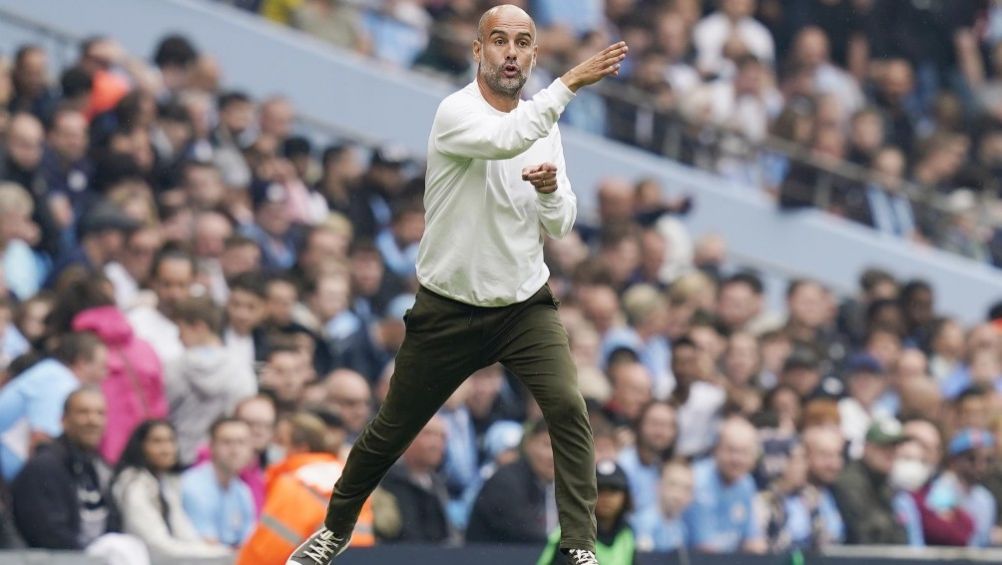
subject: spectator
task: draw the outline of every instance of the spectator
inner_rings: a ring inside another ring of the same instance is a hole
[[[84,209],[94,196],[93,190],[88,190],[94,174],[93,165],[87,156],[89,139],[87,118],[80,110],[60,109],[53,114],[47,134],[47,149],[42,159],[41,167],[48,187],[51,192],[50,198],[57,196],[67,199],[75,210]]]
[[[460,532],[465,524],[468,509],[461,497],[478,479],[480,468],[478,448],[478,439],[466,400],[470,393],[471,385],[468,380],[462,383],[439,410],[438,415],[445,428],[445,447],[441,472],[448,494],[447,511],[450,523]]]
[[[932,482],[926,503],[932,510],[941,514],[957,509],[963,509],[973,522],[973,531],[965,544],[974,547],[985,547],[991,544],[991,532],[996,520],[997,510],[995,501],[990,493],[982,484],[989,470],[995,447],[993,435],[982,429],[964,428],[956,433],[949,443],[947,470]]]
[[[833,495],[832,489],[844,467],[844,440],[836,428],[817,426],[804,430],[803,437],[807,466],[807,486],[798,497],[810,520],[808,531],[794,537],[799,547],[819,548],[834,544],[839,544],[845,542],[845,525]]]
[[[677,407],[678,437],[675,448],[675,456],[690,457],[700,455],[712,448],[719,414],[727,396],[722,388],[708,379],[707,368],[711,362],[691,338],[686,336],[673,342],[671,365],[676,384],[670,400]]]
[[[99,386],[107,374],[107,348],[93,333],[84,332],[64,335],[51,357],[41,361],[19,375],[15,381],[0,389],[0,460],[3,480],[12,481],[38,446],[59,437],[63,431],[60,419],[66,398],[81,385]]]
[[[109,463],[117,462],[134,428],[141,422],[151,417],[159,418],[167,416],[168,409],[164,391],[162,367],[152,347],[147,342],[137,338],[125,317],[113,304],[113,300],[106,290],[107,279],[74,281],[61,293],[50,317],[52,332],[88,331],[96,334],[108,349],[108,376],[101,384],[106,397],[115,400],[109,407],[107,431],[102,440],[101,453]]]
[[[78,245],[56,260],[44,284],[46,288],[55,288],[64,272],[72,268],[88,274],[99,273],[111,262],[120,259],[126,237],[138,227],[138,223],[115,206],[107,202],[96,203],[81,219],[76,226]]]
[[[228,293],[228,285],[223,272],[220,259],[225,249],[225,243],[233,234],[233,226],[230,220],[219,212],[203,211],[195,217],[193,232],[193,253],[197,262],[199,279],[202,285],[207,288],[209,294],[217,304],[224,304]]]
[[[629,565],[636,562],[637,545],[634,530],[627,519],[632,510],[632,502],[626,474],[613,461],[605,460],[598,463],[596,468],[598,495],[595,511],[597,527],[596,558],[609,565]],[[545,565],[552,565],[566,562],[565,557],[558,551],[559,539],[559,528],[550,535],[548,543],[538,563]]]
[[[500,467],[491,478],[486,481],[475,502],[466,533],[466,542],[471,543],[542,543],[557,524],[556,508],[553,487],[553,457],[547,425],[544,421],[539,420],[527,431],[523,441],[521,457],[516,461]]]
[[[31,195],[19,185],[8,182],[0,182],[0,259],[0,268],[5,276],[5,286],[20,300],[26,300],[37,292],[43,280],[44,270],[30,247],[29,243],[38,236],[37,227],[31,221],[34,205]]]
[[[289,192],[281,183],[262,181],[255,181],[250,188],[254,212],[255,222],[243,228],[243,235],[253,240],[262,251],[262,262],[264,267],[272,269],[288,269],[295,262],[295,251],[297,244],[297,231],[293,224],[289,206]]]
[[[347,369],[339,369],[328,375],[325,381],[327,392],[327,401],[339,414],[344,422],[349,444],[353,443],[372,415],[372,394],[368,381],[358,373]]]
[[[792,57],[793,61],[805,66],[811,74],[814,85],[814,91],[820,95],[832,95],[838,98],[842,105],[844,110],[850,113],[857,111],[863,105],[863,96],[858,84],[853,77],[843,70],[831,63],[829,56],[829,40],[824,31],[818,27],[809,26],[801,29],[795,38]]]
[[[693,504],[685,511],[685,523],[693,546],[699,550],[711,553],[723,553],[741,550],[752,553],[763,553],[767,548],[755,514],[754,502],[755,488],[750,473],[753,468],[759,449],[756,431],[747,421],[739,418],[732,418],[722,423],[713,457],[699,462],[694,466],[695,496]]]
[[[256,367],[256,361],[259,357],[254,332],[264,322],[267,294],[263,278],[255,273],[242,273],[229,281],[229,293],[226,303],[226,318],[222,336],[224,343],[235,359],[242,363],[246,362]]]
[[[367,36],[363,27],[356,7],[347,4],[341,0],[306,0],[291,12],[291,25],[317,38],[339,47],[364,53],[370,51],[370,40]]]
[[[229,548],[202,540],[183,507],[176,440],[171,425],[162,420],[147,420],[135,428],[123,452],[112,482],[112,495],[122,515],[124,532],[136,535],[144,541],[153,553],[176,557],[225,557],[231,554]]]
[[[181,476],[181,492],[183,507],[201,538],[208,543],[216,543],[236,549],[243,545],[252,532],[256,517],[252,495],[249,488],[237,474],[250,463],[254,454],[250,442],[250,427],[242,420],[231,418],[221,418],[212,423],[209,432],[211,451],[211,460],[191,468]]]
[[[236,357],[223,344],[219,336],[222,314],[209,298],[187,298],[177,303],[172,313],[177,324],[184,350],[179,358],[165,367],[165,386],[170,408],[170,419],[177,432],[179,458],[183,465],[189,465],[195,461],[199,444],[204,441],[214,421],[231,411],[240,400],[253,396],[257,388],[256,378],[247,362]]]
[[[48,57],[43,47],[28,44],[19,48],[15,54],[14,61],[14,67],[11,74],[13,93],[9,106],[12,113],[23,112],[29,112],[40,120],[46,119],[54,108],[58,98],[54,90],[49,83],[49,74]]]
[[[236,561],[237,565],[283,565],[291,552],[317,528],[326,517],[327,499],[341,473],[342,464],[336,454],[342,446],[329,443],[328,427],[324,420],[310,412],[297,412],[286,419],[287,446],[286,457],[269,468],[267,474],[267,492],[261,519],[239,553]],[[356,547],[366,547],[374,544],[371,502],[365,502],[350,543]]]
[[[155,226],[142,226],[127,234],[123,251],[118,260],[108,263],[104,269],[104,273],[111,281],[114,286],[116,304],[123,310],[128,311],[140,305],[145,298],[145,293],[141,292],[141,286],[148,282],[157,253],[163,244],[161,230]]]
[[[444,420],[437,415],[425,426],[402,456],[400,462],[392,467],[381,484],[382,495],[379,503],[373,507],[377,538],[387,542],[438,543],[448,542],[456,537],[447,518],[446,508],[449,496],[446,487],[445,478],[438,470],[444,457],[448,431]],[[386,513],[395,518],[387,520]]]
[[[902,441],[900,424],[893,420],[875,420],[866,433],[864,449],[861,459],[850,462],[845,468],[833,487],[833,493],[846,527],[846,542],[850,544],[904,544],[908,541],[906,529],[896,513],[893,501],[895,492],[887,480],[893,466],[895,446]]]
[[[380,231],[375,240],[376,245],[379,249],[387,268],[394,274],[403,279],[410,279],[416,276],[416,264],[418,253],[418,245],[425,226],[424,211],[423,206],[416,204],[401,204],[393,211],[389,226]]]
[[[845,370],[848,396],[839,401],[839,410],[843,433],[849,444],[849,455],[855,459],[861,457],[863,453],[865,438],[872,422],[876,419],[893,417],[894,413],[883,408],[878,402],[886,389],[886,373],[882,365],[871,356],[863,354],[851,357],[848,361]]]
[[[930,505],[929,488],[939,471],[939,460],[929,463],[927,447],[916,437],[909,434],[909,439],[898,447],[895,461],[890,476],[892,486],[908,496],[912,497],[921,517],[921,528],[920,535],[924,543],[931,545],[965,546],[973,533],[974,525],[969,515],[959,504],[959,500],[952,501],[947,509],[943,499],[935,501],[939,506],[934,508]],[[922,423],[918,421],[909,424]],[[910,539],[913,533],[909,532]]]
[[[892,503],[898,519],[902,522],[907,534],[908,545],[915,547],[925,546],[929,541],[924,536],[925,516],[929,509],[921,507],[922,498],[915,493],[916,485],[929,480],[929,470],[936,471],[933,467],[916,467],[914,462],[925,456],[924,449],[917,441],[905,437],[895,450],[895,458],[887,481],[895,491]],[[950,517],[945,513],[940,516],[945,519]],[[946,531],[938,533],[942,535],[948,535]]]
[[[634,361],[621,361],[610,366],[608,371],[612,387],[612,394],[603,411],[614,424],[629,428],[635,425],[643,409],[651,401],[651,376],[643,365]]]
[[[720,10],[700,20],[693,30],[693,43],[697,52],[697,69],[705,76],[729,76],[732,71],[725,54],[726,45],[732,41],[737,41],[751,54],[763,62],[772,63],[774,56],[774,42],[767,29],[752,17],[756,9],[756,0],[720,0]]]
[[[632,522],[636,535],[638,551],[676,551],[688,547],[690,540],[684,519],[684,513],[693,500],[694,477],[692,469],[688,464],[678,461],[669,461],[662,468],[658,491],[658,499],[656,504],[648,506],[646,510],[635,512]]]
[[[111,499],[110,486],[111,470],[97,451],[105,426],[106,403],[100,389],[86,385],[66,396],[62,419],[63,433],[52,443],[46,446],[26,465],[25,470],[12,485],[14,514],[19,530],[31,548],[85,551],[89,555],[106,559],[110,563],[143,565],[151,562],[147,550],[141,541],[131,536],[118,533],[120,526],[120,517]]]
[[[253,452],[252,459],[245,468],[240,471],[240,478],[247,484],[251,491],[255,505],[256,514],[259,514],[264,502],[264,470],[271,462],[268,451],[275,434],[276,420],[276,412],[274,400],[270,397],[259,393],[259,394],[241,401],[235,408],[233,413],[235,417],[247,423],[250,429],[250,441]]]
[[[261,390],[269,391],[274,395],[277,407],[280,414],[292,412],[299,407],[309,376],[301,370],[302,366],[301,361],[303,354],[291,340],[286,339],[272,341],[269,345],[264,367],[261,369],[259,382]]]
[[[155,306],[140,306],[129,312],[129,321],[138,337],[152,343],[162,364],[169,365],[182,356],[185,347],[180,338],[178,324],[172,319],[179,304],[191,297],[191,288],[196,272],[195,259],[186,252],[168,247],[162,250],[154,259],[151,270],[151,285],[156,297]]]
[[[627,477],[634,511],[639,515],[658,505],[658,501],[649,495],[657,490],[664,465],[672,456],[677,433],[676,412],[670,403],[655,400],[645,406],[637,419],[635,429],[635,444],[621,449],[618,459],[618,464]]]

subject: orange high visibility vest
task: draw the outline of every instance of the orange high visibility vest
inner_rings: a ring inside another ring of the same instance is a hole
[[[271,477],[260,520],[252,535],[243,546],[237,558],[236,565],[284,565],[293,550],[322,525],[326,515],[328,501],[336,480],[340,477],[342,466],[334,456],[313,459],[288,473]],[[366,500],[352,536],[351,547],[365,547],[374,545],[374,539],[371,503]]]

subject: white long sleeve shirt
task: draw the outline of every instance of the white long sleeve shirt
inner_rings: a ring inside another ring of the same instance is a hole
[[[560,238],[570,231],[576,217],[576,199],[567,176],[557,119],[575,94],[558,78],[550,86],[507,113],[494,109],[482,96],[476,81],[444,99],[437,110],[429,140],[425,191],[426,227],[419,249],[416,274],[420,283],[431,291],[467,304],[496,307],[522,302],[539,290],[550,276],[543,259],[544,235]],[[557,166],[557,189],[551,194],[541,194],[520,176],[523,168],[550,162]]]

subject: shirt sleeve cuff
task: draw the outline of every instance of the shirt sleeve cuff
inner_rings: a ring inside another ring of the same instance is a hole
[[[551,204],[555,203],[560,200],[561,196],[558,194],[559,188],[553,192],[547,193],[537,192],[537,198],[542,202],[546,204]]]
[[[558,77],[551,84],[548,89],[555,98],[561,105],[565,105],[571,101],[576,95],[576,93],[570,90],[564,82]]]

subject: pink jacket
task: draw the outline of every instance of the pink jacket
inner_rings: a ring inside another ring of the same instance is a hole
[[[160,360],[150,345],[135,336],[129,323],[121,311],[112,305],[84,310],[73,319],[73,330],[78,331],[91,331],[98,335],[108,348],[107,377],[101,385],[107,401],[107,424],[101,447],[101,453],[109,463],[116,464],[131,434],[137,425],[147,419],[166,418],[168,411]]]

